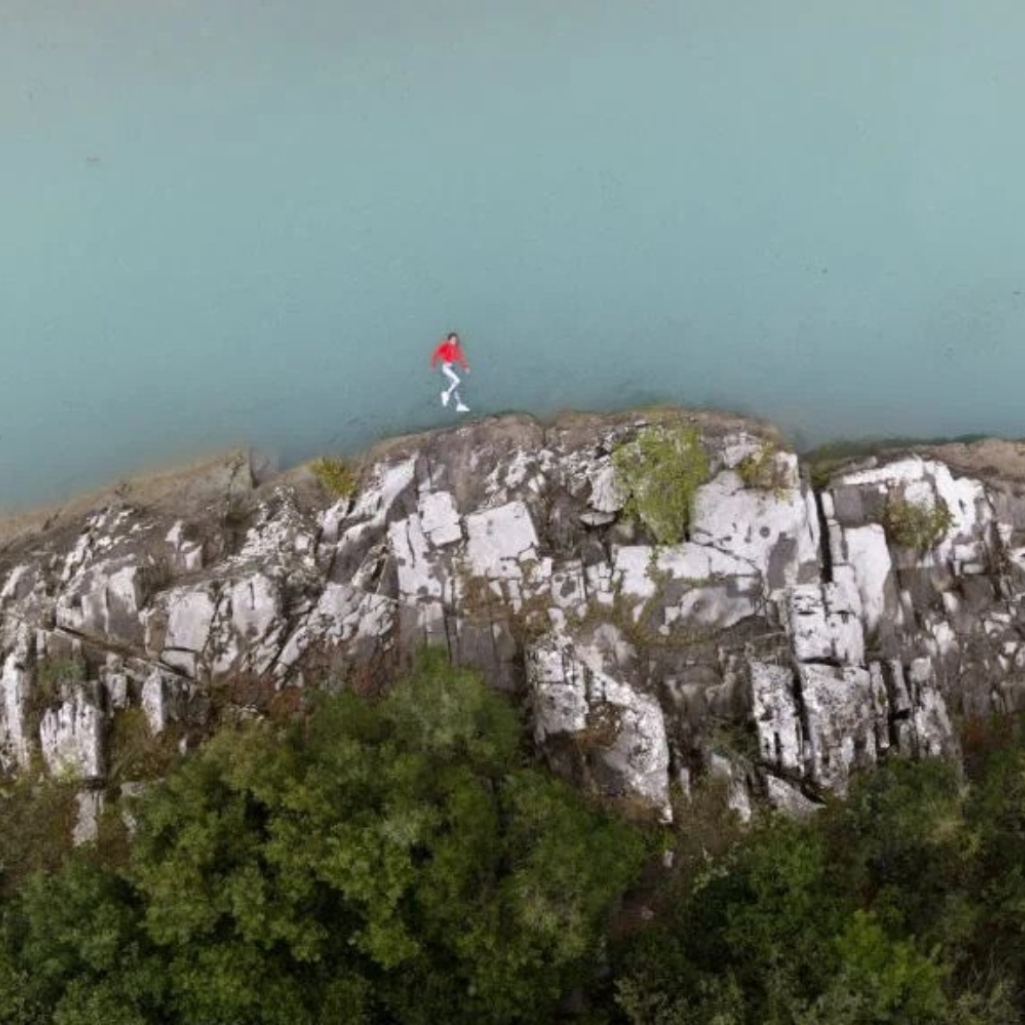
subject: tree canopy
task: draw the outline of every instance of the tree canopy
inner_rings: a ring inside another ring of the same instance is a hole
[[[674,827],[635,826],[615,819],[545,769],[533,755],[515,705],[435,652],[425,652],[408,676],[375,702],[347,693],[318,696],[309,714],[288,724],[259,721],[223,730],[134,799],[135,838],[113,842],[116,823],[106,822],[98,843],[73,850],[56,841],[70,818],[68,788],[22,782],[0,794],[0,929],[0,1024],[5,1025],[278,1025],[434,1025],[438,1023],[625,1025],[1009,1025],[1023,1021],[1025,996],[1025,748],[1015,728],[986,732],[963,769],[949,762],[893,760],[854,779],[848,796],[799,821],[765,813],[743,830],[729,822],[712,789],[681,800]]]

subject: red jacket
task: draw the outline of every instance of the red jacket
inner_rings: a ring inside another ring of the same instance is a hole
[[[451,341],[446,338],[434,350],[431,357],[431,367],[435,368],[438,362],[447,363],[459,363],[464,370],[469,370],[469,365],[458,341]]]

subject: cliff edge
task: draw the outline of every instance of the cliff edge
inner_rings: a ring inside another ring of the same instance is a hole
[[[549,424],[512,414],[382,443],[358,460],[351,494],[331,495],[306,466],[258,483],[244,453],[112,490],[40,517],[22,517],[0,527],[0,758],[7,772],[35,765],[82,780],[83,793],[132,784],[123,771],[124,722],[143,717],[149,735],[180,747],[195,743],[224,715],[287,714],[313,685],[341,685],[373,692],[388,682],[421,644],[442,644],[455,662],[477,668],[493,686],[522,694],[530,706],[535,737],[555,767],[614,803],[668,818],[673,794],[701,776],[720,776],[742,816],[757,798],[800,814],[887,753],[956,754],[964,722],[1025,704],[1025,447],[994,441],[893,453],[841,468],[819,486],[767,423],[721,414],[662,409],[607,415],[570,414]],[[658,439],[701,474],[644,483],[623,468],[643,469],[646,439]],[[670,538],[649,504],[684,496],[679,535]]]

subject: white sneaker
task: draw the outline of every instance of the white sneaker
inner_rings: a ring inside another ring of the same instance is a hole
[[[442,405],[445,407],[447,407],[450,397],[449,393],[446,389],[440,393]]]
[[[456,406],[456,412],[461,413],[465,413],[470,411],[468,407],[461,402]]]

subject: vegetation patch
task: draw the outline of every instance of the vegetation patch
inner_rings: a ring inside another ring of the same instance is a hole
[[[355,494],[358,482],[356,470],[347,462],[341,458],[324,456],[314,460],[309,466],[322,487],[332,495],[341,498],[348,498]]]
[[[75,786],[67,781],[48,778],[41,773],[27,769],[15,778],[0,782],[0,896],[6,895],[33,873],[56,871],[69,848],[76,815]]]
[[[27,709],[30,719],[35,721],[36,726],[46,711],[59,708],[63,701],[65,688],[71,684],[84,682],[87,678],[87,667],[84,658],[77,656],[44,659],[37,664],[34,676],[34,685],[27,703]]]
[[[932,506],[911,502],[900,495],[892,495],[888,498],[882,523],[887,536],[895,546],[923,552],[936,546],[953,524],[953,517],[946,503],[938,497]]]
[[[685,540],[690,519],[692,502],[697,489],[709,479],[710,466],[697,430],[676,425],[657,425],[643,429],[634,440],[618,447],[613,453],[612,460],[617,482],[630,495],[624,512],[641,520],[660,544],[674,544]]]
[[[111,781],[116,783],[156,779],[166,774],[178,758],[178,742],[181,737],[181,730],[175,726],[166,728],[158,737],[152,734],[145,712],[138,707],[117,710],[112,716],[108,734],[109,774]]]
[[[761,761],[761,753],[758,734],[755,724],[748,720],[730,720],[721,722],[712,732],[710,742],[712,749],[728,757],[732,755],[752,763]]]
[[[1025,1017],[1025,738],[1020,719],[978,720],[970,724],[968,765],[893,757],[875,770],[855,774],[848,792],[800,821],[758,810],[746,827],[730,812],[727,780],[700,778],[689,795],[675,787],[673,826],[620,822],[543,769],[525,740],[516,707],[432,650],[386,696],[367,702],[349,691],[323,696],[290,725],[263,721],[223,730],[128,803],[137,829],[129,838],[111,804],[101,817],[98,843],[70,850],[74,788],[30,775],[0,783],[0,1024],[206,1025],[214,1021],[266,1025],[774,1025],[1021,1025]],[[589,723],[601,743],[612,719]]]
[[[285,728],[263,721],[224,731],[133,802],[138,827],[124,872],[76,859],[43,886],[30,879],[9,930],[0,929],[0,970],[17,980],[0,990],[0,1021],[198,1025],[214,1021],[277,1025],[403,1025],[555,1022],[561,996],[590,976],[602,957],[604,923],[647,854],[642,834],[590,805],[581,795],[536,766],[522,745],[518,712],[472,673],[456,669],[436,650],[419,658],[410,675],[379,701],[364,701],[347,692],[322,697],[306,719]],[[3,994],[19,995],[34,1013],[15,1020],[4,1015]]]
[[[654,551],[648,567],[648,576],[655,585],[655,592],[647,598],[625,593],[619,587],[613,592],[611,602],[589,601],[583,607],[582,612],[572,611],[566,614],[567,623],[575,632],[589,631],[603,624],[612,625],[637,652],[650,654],[658,650],[683,650],[696,648],[718,640],[723,632],[712,626],[699,626],[681,617],[668,625],[663,621],[666,604],[666,588],[672,578],[668,572],[658,568]],[[686,582],[690,588],[708,585],[710,580],[693,579]]]
[[[746,487],[750,489],[770,491],[779,498],[790,486],[788,468],[778,457],[780,453],[776,445],[766,442],[761,445],[757,451],[745,457],[735,469]]]
[[[512,581],[517,586],[515,596],[509,588],[510,582],[473,573],[466,559],[458,559],[453,563],[458,587],[458,611],[461,618],[477,627],[491,627],[500,623],[506,624],[519,645],[525,646],[545,634],[551,627],[551,611],[554,606],[549,590],[538,576],[539,563],[535,560],[525,560],[521,565],[523,581]]]

